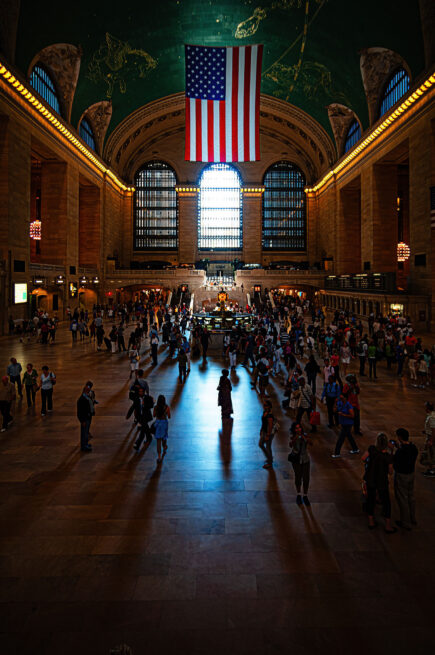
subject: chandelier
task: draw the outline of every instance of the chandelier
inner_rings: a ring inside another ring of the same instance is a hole
[[[397,246],[397,261],[399,262],[403,262],[409,259],[410,255],[410,247],[406,244],[403,242],[399,242]]]
[[[42,225],[40,220],[38,219],[37,219],[30,222],[29,234],[31,239],[36,240],[41,240],[41,231],[42,233],[41,227]]]

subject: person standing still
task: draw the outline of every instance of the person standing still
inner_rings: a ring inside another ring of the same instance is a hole
[[[403,428],[396,429],[397,441],[390,442],[394,449],[393,459],[394,479],[394,490],[395,496],[400,512],[400,520],[396,520],[396,524],[400,527],[409,531],[412,529],[410,525],[416,525],[414,488],[415,466],[418,454],[418,450],[416,446],[409,441],[409,431]]]
[[[47,412],[52,412],[53,408],[53,388],[56,381],[56,377],[54,373],[49,370],[48,366],[43,366],[41,375],[40,379],[41,399],[42,404],[41,409],[41,415],[45,416]]]

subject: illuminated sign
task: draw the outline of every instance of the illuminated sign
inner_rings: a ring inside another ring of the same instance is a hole
[[[14,302],[15,304],[19,304],[26,303],[27,301],[27,283],[15,283],[14,286]]]
[[[73,298],[77,296],[77,294],[78,288],[76,283],[74,282],[70,282],[69,285],[69,294],[71,298]]]

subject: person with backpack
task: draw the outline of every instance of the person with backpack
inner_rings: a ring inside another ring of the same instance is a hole
[[[263,411],[261,419],[260,437],[258,445],[266,457],[266,461],[262,468],[266,469],[273,467],[273,462],[272,443],[273,441],[276,423],[272,410],[272,403],[267,400],[263,400]]]
[[[138,452],[146,435],[146,447],[152,442],[152,434],[148,423],[152,420],[152,410],[154,406],[154,401],[144,387],[138,386],[137,396],[134,402],[134,408],[136,420],[140,427],[136,440],[133,447]]]
[[[389,492],[389,476],[393,472],[392,457],[388,448],[388,440],[386,435],[382,432],[377,435],[375,445],[371,445],[361,458],[365,465],[364,481],[366,485],[367,495],[366,509],[368,517],[368,529],[375,529],[377,526],[374,515],[377,497],[378,497],[382,505],[385,522],[385,532],[389,534],[397,532],[397,529],[391,526],[391,502]]]
[[[41,411],[41,415],[45,416],[47,412],[52,412],[53,408],[53,389],[56,382],[56,377],[54,373],[49,370],[48,366],[43,366],[39,384],[41,391],[41,400],[42,404]]]
[[[337,410],[339,424],[341,428],[339,436],[335,447],[335,451],[332,455],[333,458],[337,458],[341,457],[340,452],[345,439],[347,438],[351,446],[350,454],[356,454],[360,452],[352,434],[352,429],[354,422],[354,410],[351,403],[349,401],[347,396],[341,393],[340,397],[336,402],[336,412]]]
[[[340,396],[341,391],[340,386],[336,381],[335,375],[330,375],[328,379],[328,383],[325,383],[322,393],[321,398],[322,401],[325,400],[327,406],[328,418],[328,427],[331,428],[339,424],[338,420],[338,416],[336,412],[335,406],[337,400]]]
[[[310,506],[310,502],[308,498],[308,491],[310,479],[310,458],[308,449],[312,442],[304,432],[301,423],[296,421],[292,425],[290,429],[291,436],[289,444],[291,451],[288,458],[292,465],[295,477],[295,485],[297,493],[296,502],[299,506],[303,502],[306,506]],[[303,484],[303,500],[301,496],[301,487]]]

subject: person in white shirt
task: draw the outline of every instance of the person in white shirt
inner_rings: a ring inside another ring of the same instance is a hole
[[[45,416],[47,412],[52,412],[53,408],[53,388],[56,381],[56,377],[54,373],[49,370],[48,366],[43,366],[39,384],[41,389],[41,400],[42,404],[41,411],[41,415]]]

